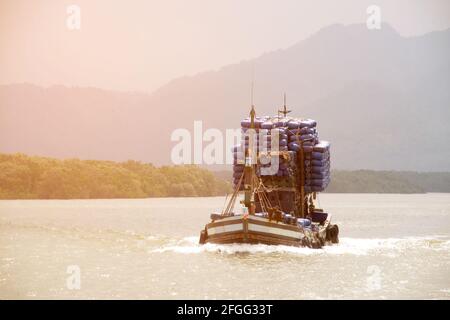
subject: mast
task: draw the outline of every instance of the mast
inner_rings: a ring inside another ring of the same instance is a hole
[[[298,157],[298,163],[300,174],[299,178],[300,190],[300,199],[299,216],[303,218],[306,216],[307,210],[305,203],[305,199],[307,198],[304,187],[305,179],[305,174],[303,146],[303,141],[300,140],[300,149],[297,153]],[[278,110],[278,115],[282,114],[285,119],[287,115],[287,114],[291,112],[293,110],[289,110],[287,109],[286,100],[286,94],[285,92],[283,98],[284,102],[282,107],[283,108]]]
[[[287,110],[286,101],[286,93],[284,93],[284,103],[283,108],[282,110],[278,110],[279,115],[280,113],[283,114],[284,117],[286,117],[289,112],[290,114],[291,110]]]
[[[298,151],[299,161],[298,159],[300,170],[300,195],[301,199],[300,216],[301,218],[305,218],[306,214],[305,205],[305,191],[304,187],[305,181],[305,176],[304,171],[305,173],[304,162],[305,164],[304,158],[303,145],[303,141],[300,140],[300,150]]]
[[[253,176],[254,174],[255,160],[251,157],[257,153],[253,151],[255,135],[255,117],[256,113],[253,104],[250,113],[250,126],[249,145],[246,151],[245,156],[244,179],[244,204],[247,208],[249,214],[255,214],[255,204]]]

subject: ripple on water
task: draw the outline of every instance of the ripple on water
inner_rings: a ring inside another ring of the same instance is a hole
[[[402,251],[412,249],[428,249],[438,251],[449,251],[450,240],[443,236],[428,236],[426,237],[384,238],[373,239],[359,238],[341,238],[339,244],[327,246],[321,249],[313,249],[301,247],[296,247],[280,245],[248,244],[229,244],[223,245],[210,243],[202,245],[198,244],[198,237],[188,237],[178,240],[169,240],[166,244],[154,249],[150,250],[150,253],[159,253],[172,252],[184,254],[195,254],[207,252],[230,254],[244,253],[263,254],[284,253],[298,255],[308,255],[329,254],[340,255],[344,254],[359,255],[368,255],[376,252],[390,256]]]

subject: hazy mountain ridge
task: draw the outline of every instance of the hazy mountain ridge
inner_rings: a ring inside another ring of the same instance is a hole
[[[217,71],[202,72],[194,76],[175,79],[150,95],[120,93],[88,88],[53,87],[45,89],[24,85],[0,86],[0,152],[15,152],[62,157],[121,160],[134,159],[161,164],[170,162],[170,133],[176,128],[184,127],[190,129],[194,120],[204,120],[204,128],[213,127],[221,129],[239,127],[239,120],[246,116],[250,102],[250,86],[253,69],[255,74],[254,100],[258,114],[274,114],[282,101],[282,93],[287,91],[288,103],[295,116],[310,117],[318,120],[320,137],[332,142],[332,166],[339,169],[358,169],[362,168],[393,170],[450,171],[450,127],[447,122],[450,114],[450,29],[415,37],[403,38],[386,24],[381,30],[371,31],[363,25],[332,25],[289,48],[268,53],[254,59],[223,67]]]

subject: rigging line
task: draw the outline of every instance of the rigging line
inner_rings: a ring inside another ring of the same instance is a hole
[[[223,213],[223,215],[227,215],[228,214],[230,209],[230,205],[232,201],[236,191],[236,189],[232,191],[234,192],[233,193]]]
[[[254,104],[254,79],[255,71],[254,62],[252,63],[251,74],[251,106],[255,105]]]
[[[222,212],[221,215],[223,215],[226,208],[228,196],[229,196],[229,194],[227,191],[225,199],[223,206]]]
[[[319,195],[319,193],[316,193],[316,197],[319,207],[320,209],[321,207]]]
[[[230,212],[232,208],[235,196],[235,191],[234,191],[232,196],[229,202],[225,212],[225,215],[228,215]]]
[[[271,191],[276,193],[276,197],[277,203],[281,211],[282,206],[281,205],[280,197],[279,196],[279,192],[277,190],[273,190]],[[273,176],[269,176],[271,177],[271,181],[273,185],[274,183],[273,184],[274,179],[273,181]],[[265,190],[268,190],[266,186],[263,187],[267,189]]]
[[[236,196],[236,194],[233,194],[233,196],[230,200],[229,204],[227,208],[227,212],[226,210],[225,215],[229,215],[231,211],[234,207]]]
[[[262,212],[267,212],[266,204],[265,204],[263,195],[264,195],[261,191],[261,184],[262,184],[260,180],[255,177],[253,177],[253,183],[258,186],[255,188],[255,192],[258,197],[259,201],[260,199],[261,209],[264,211]]]
[[[243,172],[234,191],[232,196],[225,210],[222,215],[228,215],[232,208],[234,208],[235,201],[240,188],[241,183],[244,175],[244,172]]]
[[[263,200],[259,192],[257,192],[257,196],[258,196],[260,202],[261,208],[263,212],[267,212],[267,211],[263,202]]]
[[[244,172],[243,172],[240,178],[236,189],[234,194],[234,198],[232,200],[231,206],[230,210],[233,209],[237,198],[238,192],[239,194],[240,186],[241,186],[244,175]]]
[[[259,180],[259,184],[258,189],[261,190],[260,192],[262,196],[263,200],[263,201],[267,207],[267,208],[271,208],[272,206],[269,199],[266,191],[267,189],[263,183],[262,180]]]

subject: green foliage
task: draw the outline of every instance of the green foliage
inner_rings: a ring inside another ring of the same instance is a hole
[[[437,192],[450,192],[450,173],[446,172],[423,172],[423,173],[407,171],[374,171],[370,170],[342,171],[332,171],[331,182],[326,191],[332,193],[414,193]]]
[[[231,191],[231,178],[232,172],[228,171],[211,172],[193,165],[156,167],[152,165],[130,160],[120,163],[109,161],[83,160],[76,159],[60,160],[50,158],[29,156],[22,154],[0,154],[0,199],[83,199],[116,198],[177,197],[214,196],[223,195]],[[426,173],[391,171],[373,171],[369,170],[343,171],[332,171],[331,183],[325,192],[350,193],[412,193],[435,192],[450,192],[450,173]]]
[[[427,172],[397,171],[383,171],[363,170],[349,171],[333,170],[331,174],[331,184],[327,187],[326,192],[331,193],[414,193],[437,192],[450,193],[450,172]],[[215,171],[214,173],[219,179],[230,180],[232,171]]]
[[[109,161],[81,160],[77,159],[62,160],[40,157],[33,157],[20,154],[0,154],[0,199],[84,199],[107,198],[128,198],[200,196],[212,196],[223,195],[230,191],[231,187],[230,183],[216,177],[210,172],[195,166],[166,166],[159,168],[152,165],[134,161],[120,163]]]

